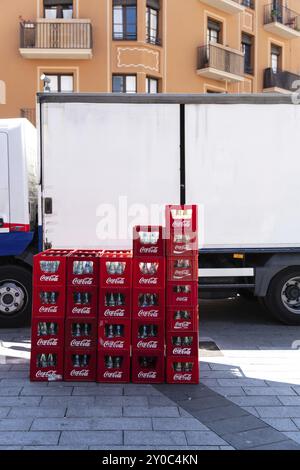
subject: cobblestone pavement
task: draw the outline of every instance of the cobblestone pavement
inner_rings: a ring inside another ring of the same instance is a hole
[[[155,449],[201,450],[210,449],[300,449],[300,351],[291,348],[292,343],[300,338],[300,328],[288,327],[275,323],[259,308],[256,302],[234,301],[201,302],[201,342],[201,384],[197,386],[175,386],[165,385],[151,386],[66,383],[30,383],[28,379],[30,348],[30,329],[0,330],[0,450],[9,449]]]

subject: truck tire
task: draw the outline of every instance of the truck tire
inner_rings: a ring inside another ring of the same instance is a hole
[[[265,298],[265,302],[268,309],[273,315],[283,323],[289,325],[300,325],[300,267],[298,268],[294,268],[283,271],[273,278],[269,286],[267,294]]]
[[[31,270],[24,267],[7,264],[8,265],[0,266],[0,328],[20,327],[29,324],[31,315],[32,279]]]

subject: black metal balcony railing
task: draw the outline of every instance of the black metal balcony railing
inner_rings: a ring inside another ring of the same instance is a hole
[[[147,34],[146,35],[146,42],[150,44],[155,45],[161,46],[162,44],[162,42],[160,38],[159,37]]]
[[[243,75],[244,71],[244,56],[214,44],[209,44],[198,48],[198,70],[209,67],[222,71],[233,74],[238,75]]]
[[[283,24],[283,25],[300,32],[300,14],[282,5],[273,3],[265,6],[264,17],[264,24],[268,24],[276,22]]]
[[[63,22],[24,22],[20,24],[20,48],[53,49],[92,49],[92,25],[88,22]]]
[[[36,125],[36,110],[33,108],[23,108],[20,110],[20,114],[21,118],[25,118],[29,120],[35,127]]]
[[[287,71],[282,71],[274,72],[272,68],[267,68],[264,72],[264,89],[271,88],[279,88],[290,91],[294,91],[298,89],[300,85],[300,75],[295,74]]]

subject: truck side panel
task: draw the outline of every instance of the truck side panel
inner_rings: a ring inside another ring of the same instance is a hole
[[[130,248],[132,243],[132,226],[140,223],[159,224],[163,222],[164,207],[167,202],[179,203],[180,197],[180,106],[159,104],[121,104],[47,103],[42,106],[43,144],[43,201],[52,204],[52,213],[44,206],[44,241],[55,247],[111,247]]]
[[[297,138],[299,133],[300,107],[291,104],[257,105],[246,104],[204,105],[186,105],[186,193],[187,203],[197,203],[201,206],[200,243],[202,248],[216,249],[237,248],[266,248],[299,247],[300,220],[297,216],[299,195],[299,177],[298,173],[299,161]]]

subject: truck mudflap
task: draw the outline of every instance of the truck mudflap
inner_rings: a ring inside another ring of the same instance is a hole
[[[34,232],[11,232],[9,233],[4,233],[0,234],[0,256],[17,256],[22,254],[32,242],[34,236]]]

